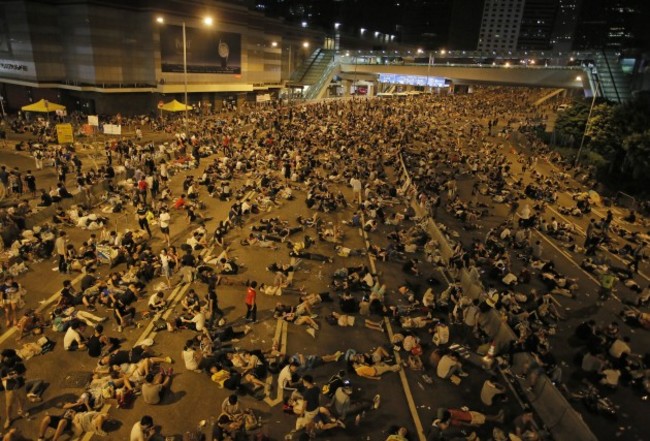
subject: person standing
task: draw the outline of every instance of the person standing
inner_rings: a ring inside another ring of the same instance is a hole
[[[247,308],[247,311],[245,319],[250,322],[256,323],[257,310],[256,299],[257,291],[256,293],[257,281],[252,281],[248,287],[245,299],[245,303]]]
[[[6,419],[4,425],[5,430],[9,428],[14,418],[12,418],[12,408],[17,407],[17,417],[28,417],[29,414],[24,407],[25,403],[25,380],[24,376],[26,372],[26,368],[17,356],[13,356],[4,359],[2,368],[0,374],[2,380],[2,384],[5,390],[6,406]]]
[[[224,312],[219,308],[217,292],[216,291],[216,282],[211,282],[208,286],[208,291],[206,297],[207,301],[208,317],[208,323],[211,328],[219,316],[219,318],[224,317]]]
[[[60,231],[58,237],[55,242],[55,248],[58,258],[58,271],[62,274],[67,273],[66,248],[67,248],[66,233],[65,231]]]
[[[349,183],[352,188],[355,202],[359,202],[362,188],[362,184],[358,177],[356,175],[351,178]]]
[[[629,269],[635,273],[638,273],[639,269],[639,265],[643,258],[643,251],[646,245],[645,241],[639,244],[632,252],[632,262],[628,265]]]
[[[39,148],[34,151],[33,155],[34,157],[36,170],[42,170],[43,168],[43,153],[40,148]]]
[[[137,207],[136,213],[137,221],[138,219],[138,224],[140,228],[147,231],[149,238],[153,237],[152,236],[147,217],[148,210],[144,203],[140,202]]]
[[[170,222],[171,217],[167,208],[168,207],[162,207],[160,211],[159,219],[159,223],[161,231],[167,243],[167,246],[170,246],[170,232],[169,228]]]
[[[138,181],[137,185],[138,189],[138,194],[139,198],[142,203],[146,204],[148,185],[146,181],[146,179],[144,175],[142,175]]]
[[[31,193],[32,197],[36,197],[36,179],[34,175],[32,174],[31,170],[27,170],[27,172],[24,178],[24,180],[27,186],[29,192]]]

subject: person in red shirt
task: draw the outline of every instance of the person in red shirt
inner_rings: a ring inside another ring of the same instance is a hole
[[[142,202],[146,205],[146,200],[148,185],[145,179],[145,177],[142,177],[138,182],[137,184],[139,197],[140,197]]]
[[[182,194],[174,203],[173,207],[176,209],[181,209],[185,207],[185,199],[186,195],[184,194]]]
[[[256,294],[257,281],[252,281],[248,287],[245,299],[245,303],[247,308],[247,312],[245,317],[247,321],[256,322],[256,315],[257,311],[256,298],[257,292]]]

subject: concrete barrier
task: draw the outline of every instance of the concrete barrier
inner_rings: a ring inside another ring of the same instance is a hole
[[[546,375],[540,375],[531,386],[529,380],[530,366],[534,365],[534,358],[528,353],[519,353],[514,356],[510,368],[512,372],[523,377],[517,379],[528,401],[553,437],[557,441],[597,441],[597,437],[593,434],[578,412],[577,413]],[[498,354],[508,353],[512,344],[517,338],[516,334],[495,310],[491,309],[479,315],[479,324],[484,331],[492,340]],[[458,282],[462,285],[463,295],[469,298],[483,300],[485,296],[485,291],[481,281],[468,270],[464,268],[458,272]],[[452,255],[452,249],[446,237],[433,220],[429,219],[425,226],[427,233],[439,243],[442,259],[447,266]],[[404,182],[411,185],[412,181],[401,153],[399,157]],[[419,217],[428,215],[413,199],[411,203]]]

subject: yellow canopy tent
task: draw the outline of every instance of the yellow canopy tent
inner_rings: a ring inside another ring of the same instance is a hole
[[[29,105],[23,106],[21,109],[22,111],[33,112],[47,113],[52,112],[59,110],[64,110],[67,108],[62,105],[50,102],[44,99],[42,99],[37,102]]]
[[[172,112],[179,112],[193,109],[191,105],[186,105],[176,100],[173,100],[167,103],[166,103],[159,108],[162,110]]]

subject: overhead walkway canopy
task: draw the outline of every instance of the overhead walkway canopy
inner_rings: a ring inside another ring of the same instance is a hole
[[[393,74],[427,76],[448,78],[457,84],[488,84],[518,86],[528,86],[566,88],[584,88],[583,82],[586,78],[581,67],[539,67],[458,65],[434,65],[430,66],[419,64],[357,64],[341,62],[341,74],[353,75],[389,73]]]

